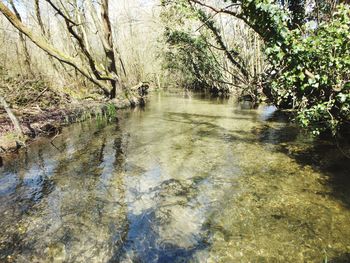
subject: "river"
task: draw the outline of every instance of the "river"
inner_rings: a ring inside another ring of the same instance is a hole
[[[17,156],[5,158],[0,173],[0,262],[250,262],[350,262],[350,162],[333,146],[326,142],[315,142],[291,124],[271,106],[262,106],[253,110],[230,99],[210,99],[200,95],[179,92],[154,93],[146,107],[118,112],[118,121],[92,120],[69,126],[55,139],[44,138],[35,142]]]

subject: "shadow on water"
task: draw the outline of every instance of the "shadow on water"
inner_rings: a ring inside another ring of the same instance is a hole
[[[266,124],[251,133],[257,136],[259,142],[265,144],[270,144],[274,145],[274,150],[285,154],[296,161],[302,166],[310,165],[315,170],[327,176],[326,184],[332,189],[332,193],[320,193],[320,195],[325,194],[331,195],[341,201],[350,209],[350,160],[343,154],[334,141],[313,140],[310,136],[306,134],[293,124],[288,123],[289,117],[288,115],[278,111],[272,111],[267,118],[262,119]],[[251,110],[234,110],[234,113],[246,116],[248,117],[233,116],[233,117],[213,116],[209,115],[171,112],[167,112],[165,120],[175,122],[185,123],[197,125],[203,125],[208,128],[209,132],[197,131],[197,133],[200,137],[207,136],[212,136],[217,138],[217,131],[225,135],[225,139],[231,142],[240,141],[251,143],[255,142],[257,138],[251,138],[247,132],[238,130],[229,130],[213,123],[213,120],[221,119],[238,120],[247,120],[256,119],[256,112]],[[278,124],[280,125],[270,125],[270,123]]]
[[[203,123],[204,124],[211,124],[209,121],[221,119],[226,120],[232,120],[230,121],[239,120],[251,120],[251,118],[247,117],[241,117],[239,116],[231,117],[216,115],[209,115],[201,114],[177,112],[165,112],[166,115],[174,118],[175,119],[176,117],[181,118],[185,120],[184,123],[188,123],[199,124]],[[198,120],[204,119],[208,121],[206,122],[202,122],[197,120],[200,119]]]
[[[147,263],[164,262],[191,262],[191,260],[195,260],[194,255],[198,256],[197,253],[204,251],[209,248],[207,232],[206,226],[201,226],[201,230],[194,231],[186,225],[192,223],[189,217],[179,224],[178,218],[186,217],[186,214],[180,214],[180,211],[194,212],[190,204],[192,200],[196,198],[198,194],[196,186],[202,180],[195,180],[191,183],[176,179],[164,180],[157,186],[149,188],[146,192],[136,192],[135,195],[142,197],[151,196],[152,207],[144,209],[141,212],[137,213],[130,209],[127,216],[128,228],[123,240],[119,245],[114,254],[108,262],[143,262]],[[179,240],[182,245],[178,244]]]
[[[128,220],[131,227],[128,232],[125,243],[119,248],[108,262],[112,263],[123,262],[148,263],[157,262],[161,263],[174,262],[189,262],[195,254],[208,248],[208,243],[203,240],[199,240],[195,245],[188,247],[181,247],[171,243],[163,242],[159,243],[160,237],[158,231],[158,225],[163,224],[157,215],[157,212],[153,209],[148,209],[139,215],[131,214],[128,215]]]
[[[350,261],[350,252],[343,255],[340,255],[327,261],[327,262],[332,263],[349,263]]]
[[[348,240],[340,230],[345,228],[335,228],[334,236],[328,225],[333,220],[331,212],[337,211],[335,222],[345,222],[346,211],[339,209],[333,200],[315,200],[315,196],[332,196],[350,207],[349,194],[349,162],[335,154],[336,147],[320,142],[312,143],[292,125],[286,124],[286,116],[279,114],[272,108],[265,108],[261,111],[231,107],[226,100],[192,101],[171,97],[168,101],[152,104],[143,109],[125,112],[119,124],[93,126],[85,124],[69,127],[66,133],[56,139],[55,147],[46,143],[34,145],[16,161],[4,161],[4,166],[0,168],[0,213],[0,262],[39,262],[161,262],[205,262],[212,255],[212,262],[233,262],[232,258],[240,262],[264,262],[288,262],[277,259],[282,252],[284,259],[290,259],[302,250],[298,258],[315,259],[328,243],[342,248],[332,250],[333,256],[329,262],[348,262],[349,255],[342,250]],[[311,187],[321,173],[332,191],[316,193],[311,192],[324,187]],[[313,168],[302,170],[306,165]],[[323,172],[313,174],[313,170]],[[179,110],[180,103],[185,106]]]
[[[320,141],[315,144],[311,147],[307,149],[301,150],[297,149],[296,151],[291,150],[286,146],[281,147],[280,151],[284,152],[296,160],[299,164],[304,165],[309,165],[313,166],[316,170],[320,171],[326,175],[327,179],[326,181],[327,185],[331,187],[333,196],[340,200],[350,209],[350,191],[349,193],[350,185],[350,162],[349,158],[345,156],[341,153],[339,149],[334,143],[324,142]]]
[[[270,117],[266,119],[267,124],[262,127],[264,128],[254,131],[261,143],[277,145],[276,150],[289,156],[302,166],[308,165],[312,167],[316,170],[327,176],[326,184],[332,188],[331,195],[340,200],[350,209],[350,158],[344,155],[344,154],[337,144],[335,140],[331,139],[325,140],[317,139],[313,139],[307,134],[302,131],[292,124],[287,124],[288,116],[280,112],[276,111]],[[276,128],[269,125],[272,122],[283,124]],[[348,142],[344,142],[345,147],[350,147]]]
[[[78,257],[87,258],[91,257],[90,253],[94,250],[104,252],[103,257],[108,257],[108,251],[112,249],[113,241],[98,240],[102,237],[108,239],[108,231],[113,231],[112,239],[120,236],[123,231],[125,219],[125,204],[123,204],[123,185],[121,176],[116,182],[111,179],[111,171],[121,173],[124,168],[125,159],[124,154],[125,142],[123,134],[118,129],[114,130],[109,127],[98,126],[92,137],[87,131],[82,133],[82,126],[77,137],[57,139],[57,148],[48,144],[40,145],[34,145],[16,161],[6,163],[7,174],[1,176],[0,199],[2,205],[0,209],[2,216],[0,223],[1,230],[0,237],[0,261],[5,262],[13,260],[23,262],[33,257],[45,258],[49,260],[54,258],[79,262]],[[87,241],[96,242],[93,249],[79,245]],[[112,211],[118,210],[118,215],[113,215]],[[93,258],[101,256],[94,252]]]
[[[253,142],[256,140],[251,137],[249,132],[240,130],[239,129],[235,130],[228,129],[224,127],[214,123],[213,120],[222,119],[226,121],[245,120],[251,120],[251,118],[242,117],[238,116],[232,117],[226,117],[206,115],[198,114],[184,113],[166,112],[166,115],[162,119],[166,121],[173,122],[195,125],[197,128],[203,126],[206,128],[202,130],[198,129],[196,132],[198,138],[206,137],[207,136],[218,139],[223,139],[228,142],[240,141],[249,142]]]

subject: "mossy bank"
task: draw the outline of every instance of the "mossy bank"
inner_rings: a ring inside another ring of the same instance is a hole
[[[132,90],[126,95],[122,95],[112,100],[97,100],[90,98],[75,102],[65,103],[53,109],[42,109],[38,107],[12,109],[18,118],[23,132],[23,136],[16,133],[12,124],[5,112],[0,112],[0,154],[13,153],[24,147],[36,138],[40,136],[54,136],[60,133],[62,127],[73,123],[82,121],[93,118],[105,118],[112,119],[117,117],[117,110],[134,107],[145,104],[148,87],[142,85]]]

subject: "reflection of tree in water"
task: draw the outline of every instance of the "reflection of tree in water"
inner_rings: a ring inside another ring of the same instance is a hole
[[[48,176],[45,166],[45,158],[42,149],[31,151],[30,155],[27,151],[22,153],[20,158],[5,167],[12,172],[3,175],[5,176],[0,179],[4,179],[11,176],[12,186],[8,187],[6,192],[1,193],[0,201],[3,205],[0,210],[2,215],[0,223],[2,231],[0,233],[0,261],[4,261],[11,260],[12,254],[18,254],[27,249],[31,249],[33,242],[26,242],[25,237],[30,221],[27,220],[28,215],[39,211],[38,205],[44,197],[50,194],[55,187],[54,183]]]
[[[78,154],[78,167],[74,167],[74,178],[68,178],[69,182],[68,187],[63,180],[63,187],[60,192],[64,192],[61,202],[61,217],[63,228],[59,230],[58,237],[64,240],[56,239],[64,244],[67,258],[73,261],[84,261],[87,259],[99,261],[104,261],[110,257],[122,238],[125,231],[126,222],[125,192],[123,182],[123,169],[125,158],[123,151],[123,137],[122,132],[118,131],[112,134],[105,132],[100,134],[92,140],[82,155]],[[61,170],[58,174],[65,174],[69,175],[72,171],[68,169],[65,173]],[[114,161],[110,156],[114,157]],[[112,152],[115,151],[114,156]]]
[[[128,216],[129,224],[129,229],[123,247],[111,258],[109,262],[186,262],[193,257],[194,254],[205,249],[208,245],[205,241],[205,235],[198,234],[201,227],[200,223],[195,225],[195,231],[191,228],[193,219],[191,215],[196,216],[196,214],[188,203],[190,199],[194,198],[196,195],[195,187],[190,183],[175,179],[164,180],[160,185],[150,189],[148,193],[142,193],[152,196],[154,202],[150,208],[142,210],[140,214],[130,210]]]
[[[59,161],[53,172],[50,181],[53,185],[48,192],[44,189],[48,187],[44,183],[41,189],[35,189],[36,197],[40,196],[40,203],[37,198],[35,203],[21,219],[13,215],[9,217],[19,219],[22,228],[18,229],[14,228],[9,235],[12,239],[5,248],[1,243],[0,254],[3,259],[10,254],[15,258],[31,259],[60,260],[71,262],[85,262],[89,260],[96,262],[105,261],[110,258],[114,251],[125,235],[127,226],[126,219],[125,188],[123,180],[125,161],[125,148],[127,144],[126,137],[119,130],[115,131],[108,127],[102,132],[98,133],[83,142],[85,147],[80,147],[79,140],[73,143],[75,150],[68,152],[68,147],[60,147],[61,152]],[[18,175],[19,179],[28,176],[28,165],[24,164]],[[45,162],[41,153],[39,151],[37,165],[45,171]],[[23,182],[18,182],[16,190],[20,198],[23,193]],[[10,247],[15,248],[9,252]],[[13,201],[18,203],[18,199]]]

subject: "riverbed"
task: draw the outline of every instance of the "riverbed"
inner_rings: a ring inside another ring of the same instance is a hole
[[[153,93],[146,107],[118,112],[118,120],[95,119],[66,127],[58,137],[40,139],[18,155],[5,158],[0,173],[0,262],[292,262],[350,262],[350,162],[329,142],[315,141],[297,128],[272,106],[262,105],[257,109],[250,109],[247,103],[238,104],[232,99],[215,99],[200,95],[179,91],[172,93]]]

